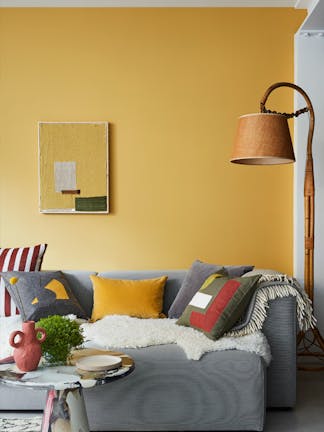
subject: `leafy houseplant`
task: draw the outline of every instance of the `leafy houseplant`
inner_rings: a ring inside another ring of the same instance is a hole
[[[69,319],[69,318],[57,315],[53,315],[40,319],[36,325],[45,329],[47,335],[46,339],[42,344],[42,352],[45,359],[48,363],[53,364],[66,363],[71,350],[78,347],[83,343],[84,339],[81,328],[78,323]]]

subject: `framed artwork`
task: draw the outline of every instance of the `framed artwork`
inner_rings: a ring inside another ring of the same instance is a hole
[[[40,213],[59,213],[80,214],[89,213],[93,214],[104,213],[109,213],[109,159],[108,122],[38,122],[39,166]]]

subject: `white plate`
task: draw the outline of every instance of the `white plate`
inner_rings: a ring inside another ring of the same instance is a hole
[[[121,366],[122,360],[120,357],[108,355],[95,355],[91,356],[84,357],[79,359],[76,363],[77,368],[88,371],[103,371],[107,370],[116,369]]]

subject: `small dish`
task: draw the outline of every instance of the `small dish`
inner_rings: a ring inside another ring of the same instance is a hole
[[[122,359],[120,357],[108,355],[94,355],[81,358],[76,362],[76,367],[82,370],[89,371],[105,371],[113,369],[116,369],[120,367],[122,363]]]

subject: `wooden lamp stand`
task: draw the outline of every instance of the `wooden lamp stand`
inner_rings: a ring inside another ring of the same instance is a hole
[[[248,165],[289,163],[295,161],[287,120],[307,112],[309,113],[309,129],[308,133],[306,163],[304,183],[304,288],[310,299],[314,305],[314,199],[315,193],[312,148],[315,118],[312,104],[308,96],[303,89],[294,84],[286,82],[280,82],[274,84],[267,89],[260,103],[260,109],[261,113],[248,115],[240,117],[231,162]],[[317,328],[312,328],[305,332],[300,332],[297,337],[297,354],[301,357],[309,357],[317,360],[317,364],[298,364],[298,369],[315,371],[324,370],[324,340]],[[289,87],[299,92],[305,99],[307,106],[293,113],[281,113],[266,109],[265,104],[271,92],[280,87]]]

